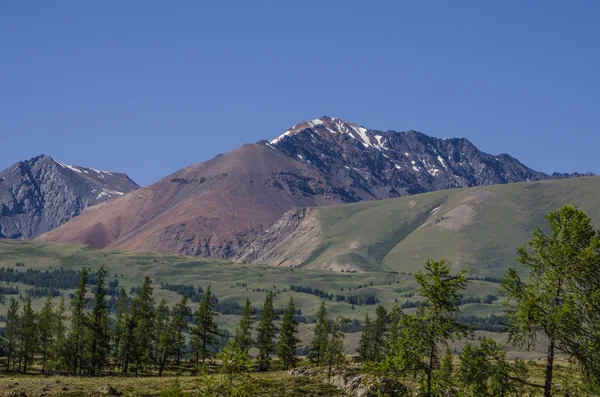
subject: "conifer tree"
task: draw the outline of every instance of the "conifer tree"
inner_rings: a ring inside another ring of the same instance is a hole
[[[64,296],[61,295],[55,315],[55,355],[53,365],[55,369],[65,370],[67,364],[69,360],[67,346],[66,333],[67,335],[67,327],[66,323],[67,319],[67,311]]]
[[[23,307],[21,319],[21,324],[19,336],[20,336],[20,346],[23,363],[23,372],[27,373],[27,366],[32,363],[34,358],[37,346],[37,332],[36,315],[31,306],[31,299],[27,298]]]
[[[188,306],[188,298],[187,294],[184,294],[173,310],[172,318],[174,337],[174,349],[176,357],[176,362],[178,366],[186,344],[185,332],[188,327],[188,319],[191,313],[190,309]]]
[[[275,316],[273,305],[273,295],[272,291],[269,291],[266,296],[261,315],[261,319],[257,326],[257,347],[259,351],[257,361],[258,359],[258,369],[261,371],[268,371],[270,364],[270,355],[275,352],[275,343],[274,341],[277,328],[274,322]]]
[[[117,368],[122,366],[125,353],[124,343],[127,338],[127,314],[126,310],[127,298],[127,294],[124,288],[121,288],[119,292],[119,298],[117,303],[117,307],[114,324],[112,330],[112,347],[113,357],[115,358],[114,363]]]
[[[286,371],[290,367],[295,368],[295,365],[298,360],[296,356],[296,351],[300,341],[296,335],[298,332],[298,323],[295,318],[296,311],[292,296],[290,296],[288,307],[285,309],[283,319],[280,330],[279,339],[277,346],[277,354]]]
[[[7,354],[7,359],[6,368],[7,372],[11,370],[11,360],[15,358],[18,349],[19,329],[20,322],[19,311],[19,305],[17,301],[12,297],[10,301],[10,306],[7,313],[5,337],[7,345],[6,344]],[[14,368],[14,362],[13,365]]]
[[[308,346],[309,352],[308,359],[318,367],[323,361],[323,360],[328,342],[329,328],[329,324],[326,318],[326,309],[324,301],[322,301],[319,311],[317,314],[317,323],[314,330],[313,338]]]
[[[371,341],[370,340],[371,345],[370,360],[376,362],[380,361],[385,353],[386,347],[386,335],[388,328],[388,323],[389,321],[386,309],[379,304],[376,309],[376,318],[372,326]]]
[[[248,354],[248,352],[253,343],[252,336],[253,325],[254,321],[252,317],[253,315],[253,310],[251,306],[250,302],[248,298],[246,298],[245,304],[241,312],[241,318],[236,329],[235,340],[238,346],[244,351]]]
[[[444,260],[438,261],[428,260],[425,265],[425,270],[416,273],[415,278],[420,285],[420,294],[427,299],[427,305],[420,306],[415,313],[408,315],[400,313],[400,319],[394,331],[398,335],[393,343],[389,341],[387,354],[378,362],[367,364],[366,371],[378,376],[388,377],[407,376],[418,376],[421,382],[420,396],[431,397],[439,395],[446,395],[447,390],[440,389],[439,379],[434,377],[434,370],[439,367],[440,359],[440,348],[451,340],[462,338],[468,334],[469,329],[455,321],[458,311],[459,292],[464,289],[467,283],[465,272],[461,271],[455,275],[451,275],[451,266]]]
[[[39,340],[39,344],[41,356],[42,373],[46,373],[47,365],[48,361],[55,355],[56,320],[56,316],[53,310],[54,306],[50,297],[48,297],[41,311],[38,316]]]
[[[159,365],[159,375],[161,377],[169,357],[173,353],[175,346],[175,334],[174,325],[170,317],[170,311],[165,299],[163,298],[156,309],[155,331],[156,333],[156,355]]]
[[[139,289],[135,298],[132,302],[130,315],[127,332],[127,342],[128,346],[127,359],[126,364],[130,358],[135,364],[135,368],[136,374],[147,366],[153,362],[153,334],[155,314],[152,281],[147,275],[142,285]]]
[[[71,302],[71,330],[68,339],[68,350],[71,354],[70,359],[70,364],[73,375],[77,375],[80,368],[83,364],[84,342],[87,318],[86,317],[85,310],[87,287],[87,269],[82,267],[78,287]]]
[[[104,281],[107,273],[102,266],[97,274],[97,284],[94,296],[94,305],[87,322],[88,329],[90,372],[92,376],[103,369],[108,363],[108,358],[110,351],[110,336],[108,324],[109,318],[108,307],[106,301],[106,295],[104,287]]]
[[[357,351],[359,355],[361,362],[369,362],[372,358],[373,346],[374,324],[372,324],[368,312],[365,316],[364,327],[359,341],[359,345]]]
[[[347,325],[350,321],[344,317],[339,317],[334,321],[330,323],[330,336],[327,343],[324,357],[328,367],[328,377],[331,377],[333,368],[341,369],[346,363],[344,352],[344,346],[343,342],[344,336],[342,332],[343,327]]]
[[[528,269],[528,280],[523,282],[514,267],[509,269],[501,284],[508,297],[506,303],[506,314],[509,320],[511,341],[517,346],[531,348],[535,346],[539,334],[545,335],[548,340],[545,371],[544,396],[549,397],[554,394],[553,388],[555,351],[559,350],[580,367],[587,384],[600,385],[600,279],[600,234],[593,229],[590,218],[582,211],[572,205],[565,205],[561,209],[548,213],[545,218],[551,235],[546,234],[539,228],[535,229],[527,248],[521,247],[518,251],[518,262]]]
[[[388,333],[386,337],[386,352],[390,350],[397,341],[400,336],[401,330],[401,318],[404,314],[396,303],[389,315],[389,324]]]
[[[217,338],[220,334],[214,318],[219,315],[214,310],[215,306],[211,292],[211,286],[209,285],[206,290],[200,301],[199,307],[195,314],[196,324],[192,331],[192,339],[191,343],[194,350],[197,364],[201,358],[204,365],[205,359],[213,356],[211,348],[217,344]]]
[[[239,345],[235,339],[230,339],[227,344],[219,353],[217,357],[221,363],[221,372],[227,376],[228,390],[228,394],[232,397],[234,394],[234,390],[233,383],[235,379],[247,373],[251,368],[252,362],[247,353],[242,346]]]

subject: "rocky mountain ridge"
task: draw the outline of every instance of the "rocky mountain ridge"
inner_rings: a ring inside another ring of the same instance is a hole
[[[415,131],[400,132],[371,130],[339,119],[325,116],[298,124],[274,139],[246,145],[205,162],[178,171],[149,186],[89,209],[70,222],[40,237],[44,241],[84,243],[99,248],[135,249],[254,262],[260,261],[262,256],[249,249],[258,237],[264,245],[277,236],[269,236],[268,231],[285,227],[287,221],[281,216],[296,207],[309,207],[385,199],[445,189],[571,177],[566,174],[548,175],[531,169],[509,155],[503,154],[495,156],[482,152],[465,138],[437,139]]]
[[[65,223],[82,212],[85,208],[125,194],[140,187],[126,175],[79,166],[66,165],[48,156],[41,155],[28,160],[19,162],[0,172],[0,238],[27,239],[36,237]]]

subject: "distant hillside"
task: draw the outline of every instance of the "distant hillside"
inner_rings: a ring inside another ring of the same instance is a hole
[[[379,270],[413,272],[420,268],[428,258],[446,258],[459,267],[468,266],[471,275],[502,277],[508,264],[515,264],[516,248],[529,240],[534,227],[544,225],[544,214],[567,203],[577,205],[587,212],[596,226],[600,228],[600,177],[582,178],[447,190],[394,199],[325,207],[293,209],[268,228],[242,253],[235,260],[256,263],[265,263],[278,266],[295,266],[336,270]]]
[[[133,249],[227,259],[246,258],[248,249],[258,236],[264,236],[265,229],[295,207],[308,207],[384,199],[443,189],[579,176],[563,174],[548,175],[533,170],[506,154],[494,156],[482,152],[466,139],[437,139],[414,131],[402,132],[371,130],[336,118],[322,117],[300,123],[269,142],[265,141],[246,145],[208,161],[178,171],[149,186],[89,209],[70,222],[40,237],[44,241],[84,243],[99,248]]]
[[[43,155],[25,161],[21,161],[0,172],[0,238],[23,239],[34,238],[63,224],[79,214],[86,208],[115,197],[121,196],[140,187],[125,174],[99,170],[78,166],[67,165]]]

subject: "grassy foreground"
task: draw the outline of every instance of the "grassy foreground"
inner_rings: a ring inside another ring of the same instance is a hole
[[[206,378],[199,376],[191,376],[189,370],[176,374],[172,372],[164,377],[151,376],[129,377],[117,376],[88,377],[0,374],[0,396],[25,396],[29,397],[38,396],[87,397],[106,395],[100,392],[101,387],[107,385],[122,393],[122,397],[157,397],[178,383],[186,396],[201,396],[206,389]],[[325,371],[323,367],[318,373],[308,376],[296,376],[287,371],[275,371],[263,373],[251,373],[246,381],[251,382],[256,389],[256,396],[289,396],[293,397],[310,396],[328,396],[333,397],[350,396],[346,391],[328,384]],[[560,361],[555,365],[556,379],[562,382],[567,379],[577,383],[579,378],[573,378],[568,362]],[[527,363],[531,375],[530,382],[541,383],[543,379],[544,367],[542,362],[532,360]],[[211,381],[222,384],[227,383],[222,375],[214,374]],[[351,367],[348,372],[355,375],[361,370],[357,367]],[[456,373],[461,362],[456,357],[453,364]],[[416,383],[408,381],[404,383],[414,388]],[[308,365],[304,359],[300,365]],[[211,371],[217,371],[218,367],[212,367]],[[590,397],[596,394],[585,394]]]

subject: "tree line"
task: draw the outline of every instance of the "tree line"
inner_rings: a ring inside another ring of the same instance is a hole
[[[130,296],[121,287],[113,317],[105,286],[107,273],[102,267],[93,277],[97,284],[91,289],[87,283],[90,277],[86,268],[79,272],[80,277],[76,291],[72,294],[69,309],[63,295],[56,304],[49,296],[39,312],[33,311],[30,298],[26,298],[21,308],[18,300],[11,299],[7,314],[0,353],[5,359],[5,370],[26,373],[37,363],[43,373],[62,373],[76,375],[96,375],[108,373],[135,374],[162,373],[170,365],[178,365],[184,360],[193,365],[213,359],[230,338],[228,331],[217,328],[216,317],[217,298],[212,294],[210,286],[204,291],[197,310],[193,314],[188,305],[189,300],[186,293],[174,307],[169,307],[164,299],[155,303],[151,279],[147,276],[140,288],[134,288],[134,296]],[[240,311],[241,318],[233,340],[237,344],[225,352],[240,351],[247,355],[251,347],[258,348],[257,367],[268,371],[272,354],[276,354],[286,368],[296,364],[296,353],[299,348],[297,311],[292,298],[284,311],[280,329],[277,323],[279,319],[273,306],[273,293],[269,292],[259,315],[247,299]],[[258,334],[256,341],[252,339],[253,326],[257,320],[256,330]],[[87,297],[93,288],[93,298]]]

